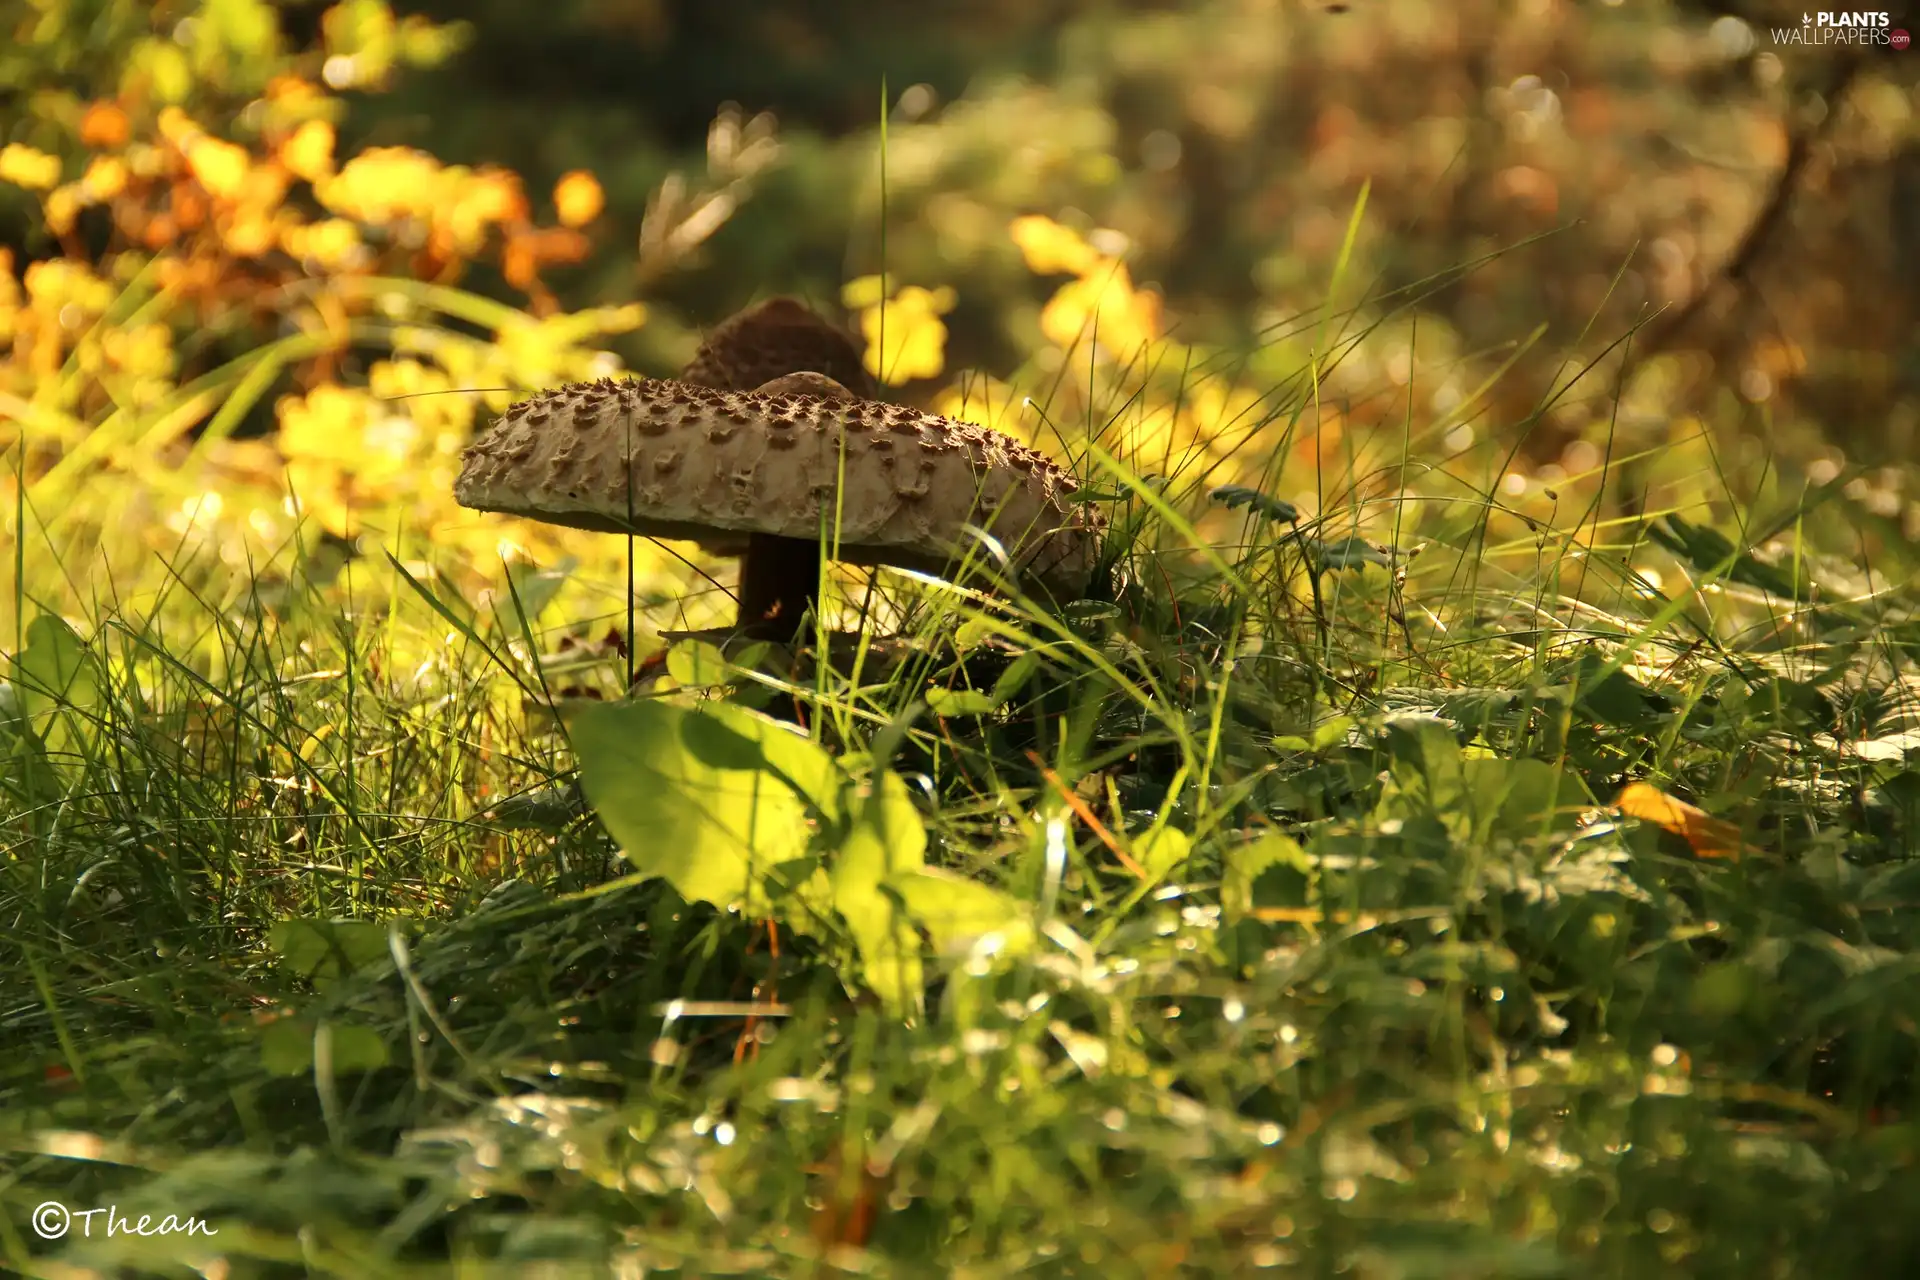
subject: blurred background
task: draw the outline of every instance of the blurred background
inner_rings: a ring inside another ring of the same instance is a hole
[[[1280,409],[1317,457],[1348,433],[1433,431],[1445,457],[1483,446],[1510,498],[1701,439],[1688,468],[1798,468],[1816,484],[1847,474],[1857,496],[1915,536],[1917,507],[1889,463],[1915,456],[1920,408],[1920,52],[1885,43],[1808,43],[1798,7],[1663,0],[1197,0],[937,0],[909,5],[853,0],[402,0],[0,0],[0,312],[13,336],[0,419],[38,412],[57,453],[118,408],[176,414],[153,456],[175,457],[209,432],[237,443],[275,433],[314,491],[379,496],[381,403],[447,388],[533,385],[625,367],[667,375],[691,354],[701,330],[755,298],[794,292],[889,337],[874,353],[895,398],[1001,419],[1074,385],[1151,437],[1150,402],[1177,404],[1161,433],[1216,434],[1318,359],[1326,378],[1303,425],[1300,396]],[[411,400],[406,429],[430,440],[386,448],[393,477],[434,475],[475,414],[450,396],[441,409]],[[1210,409],[1189,410],[1201,369],[1221,380]],[[330,445],[344,422],[363,434],[359,456]]]

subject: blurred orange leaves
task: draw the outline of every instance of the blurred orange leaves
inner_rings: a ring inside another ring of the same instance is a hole
[[[80,125],[80,142],[90,149],[110,151],[125,147],[131,136],[131,122],[127,112],[116,103],[109,101],[97,101],[90,104],[83,113]]]

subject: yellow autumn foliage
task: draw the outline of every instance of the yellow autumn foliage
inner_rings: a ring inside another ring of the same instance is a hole
[[[127,166],[119,157],[110,155],[99,155],[91,161],[81,183],[85,195],[90,201],[97,202],[110,200],[119,195],[126,189],[128,178]]]
[[[581,168],[564,174],[550,190],[552,225],[540,225],[518,174],[450,164],[411,146],[377,146],[341,153],[342,87],[375,85],[418,31],[373,2],[354,20],[331,12],[317,78],[293,61],[266,78],[243,127],[189,93],[81,102],[71,125],[83,151],[68,183],[62,158],[15,143],[0,150],[0,177],[35,194],[51,231],[67,233],[89,207],[107,211],[117,240],[103,258],[57,257],[17,273],[0,257],[0,390],[59,413],[28,473],[61,475],[55,438],[71,443],[108,420],[125,440],[100,450],[94,465],[135,470],[162,529],[188,531],[248,563],[275,554],[259,541],[290,538],[297,517],[345,539],[429,531],[436,552],[491,578],[503,546],[537,560],[575,554],[589,570],[624,548],[594,535],[466,512],[451,501],[461,448],[488,418],[529,389],[618,373],[603,340],[647,323],[641,304],[565,313],[540,282],[542,269],[583,256],[607,198],[597,175]],[[1049,216],[1015,218],[1008,232],[1030,270],[1055,279],[1039,327],[1060,358],[1088,352],[1120,404],[1133,402],[1138,356],[1165,347],[1158,295],[1136,286],[1110,232],[1084,236]],[[1176,454],[1231,428],[1246,397],[1202,381],[1176,399],[1150,398],[1115,416],[1057,378],[1065,401],[1036,407],[1016,385],[971,379],[941,390],[934,407],[1058,452],[1061,423],[1089,431],[1123,457]],[[864,341],[866,368],[889,388],[944,376],[955,291],[868,275],[848,282],[842,296]],[[487,259],[528,301],[522,309],[456,290],[466,267]],[[257,326],[258,350],[230,352],[215,383],[201,336],[236,322]],[[35,490],[31,499],[75,520],[87,506]],[[268,435],[234,439],[243,419]]]
[[[604,193],[599,183],[591,173],[583,170],[576,170],[563,175],[556,183],[553,194],[553,200],[560,223],[568,227],[581,227],[597,218],[605,205]]]
[[[60,180],[61,164],[58,158],[19,143],[10,143],[0,149],[0,180],[30,190],[45,190],[54,186]]]
[[[1039,275],[1067,274],[1084,275],[1094,270],[1101,262],[1101,255],[1074,231],[1044,216],[1028,215],[1014,219],[1010,229],[1011,236],[1021,251],[1029,269]]]
[[[15,142],[0,148],[0,179],[35,196],[47,231],[68,237],[87,208],[104,209],[112,240],[97,257],[70,238],[55,256],[22,268],[0,249],[0,449],[12,448],[26,422],[28,508],[45,514],[48,536],[87,536],[124,557],[190,534],[248,573],[295,551],[294,520],[305,520],[345,538],[432,529],[435,552],[491,577],[505,542],[539,556],[612,554],[604,539],[463,512],[451,499],[461,449],[486,416],[530,389],[619,371],[603,340],[646,322],[639,304],[564,315],[540,281],[541,271],[585,252],[580,227],[599,216],[605,196],[591,173],[569,173],[554,191],[560,226],[537,225],[518,176],[500,168],[451,166],[418,149],[378,146],[339,156],[340,87],[373,88],[400,62],[432,61],[446,37],[422,19],[397,20],[380,0],[327,10],[325,58],[309,65],[268,32],[258,54],[280,60],[240,120],[215,114],[224,98],[194,92],[195,69],[169,40],[148,43],[126,73],[126,93],[76,103],[66,157]],[[528,311],[440,284],[489,254],[528,296]],[[264,421],[277,429],[263,437],[233,438]]]
[[[367,225],[379,225],[429,213],[441,190],[441,167],[433,157],[415,149],[403,147],[373,147],[359,153],[335,174],[313,181],[315,198],[328,210]]]
[[[1042,331],[1049,341],[1064,348],[1092,342],[1121,362],[1137,358],[1146,346],[1161,335],[1160,303],[1157,294],[1135,290],[1125,264],[1104,259],[1086,273],[1061,287],[1043,309],[1040,322]]]
[[[281,145],[278,153],[281,162],[290,173],[311,183],[323,180],[333,172],[334,163],[335,131],[330,121],[311,119],[302,123]]]
[[[932,289],[911,285],[903,287],[892,298],[884,298],[881,277],[867,276],[850,281],[843,290],[843,302],[857,311],[858,324],[867,344],[865,363],[868,371],[887,386],[938,376],[944,370],[947,329],[939,317],[952,309],[957,299],[952,288]]]
[[[218,199],[233,199],[238,195],[248,175],[250,166],[248,154],[244,148],[207,135],[199,135],[191,139],[185,150],[191,172],[208,193]]]

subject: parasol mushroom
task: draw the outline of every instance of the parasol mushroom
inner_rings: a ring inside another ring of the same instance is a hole
[[[751,392],[719,390],[685,381],[606,379],[548,390],[516,405],[468,447],[454,493],[460,505],[589,530],[691,540],[717,553],[742,555],[739,626],[755,635],[790,639],[815,603],[822,545],[843,562],[942,572],[970,548],[966,525],[987,530],[1047,595],[1070,599],[1085,587],[1097,553],[1100,522],[1093,509],[1072,501],[1077,482],[1065,471],[1000,432],[906,408],[857,398],[824,373],[790,372]]]

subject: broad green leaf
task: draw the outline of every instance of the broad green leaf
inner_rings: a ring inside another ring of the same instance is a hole
[[[306,1019],[284,1018],[268,1024],[260,1030],[260,1048],[262,1064],[270,1074],[286,1077],[302,1075],[310,1070],[313,1061],[312,1048],[313,1024]]]
[[[483,811],[483,820],[492,827],[503,830],[534,830],[556,833],[572,825],[587,811],[577,783],[562,786],[549,786],[505,798]]]
[[[1581,810],[1596,803],[1586,792],[1577,774],[1536,759],[1485,759],[1465,762],[1468,785],[1489,812],[1496,812],[1502,829],[1517,837],[1537,835],[1546,830],[1562,830],[1576,827]]]
[[[1297,524],[1300,512],[1295,505],[1282,499],[1274,498],[1249,487],[1237,485],[1226,485],[1214,489],[1209,496],[1211,501],[1231,509],[1245,506],[1269,520]]]
[[[342,1074],[375,1070],[387,1065],[389,1056],[385,1042],[373,1028],[362,1025],[323,1021],[321,1027],[330,1037],[329,1056],[333,1071]]]
[[[1835,708],[1824,692],[1811,683],[1782,677],[1769,677],[1756,682],[1747,693],[1745,704],[1748,710],[1758,718],[1794,729],[1823,729],[1831,726],[1836,720]]]
[[[888,884],[906,904],[909,914],[929,935],[937,952],[949,956],[966,954],[984,940],[992,940],[991,950],[998,954],[1025,954],[1035,939],[1028,908],[1022,901],[1003,891],[940,868],[921,868],[893,878]]]
[[[986,715],[994,710],[997,703],[991,694],[974,690],[930,689],[925,697],[929,707],[938,716],[953,716]]]
[[[1459,809],[1467,797],[1460,749],[1449,724],[1437,717],[1405,712],[1387,720],[1386,744],[1393,761],[1391,769],[1395,786],[1384,792],[1377,808],[1381,817],[1410,817],[1419,812],[1443,814]],[[1416,801],[1412,812],[1402,812],[1404,799],[1423,798],[1424,804]]]
[[[19,704],[37,733],[55,750],[65,749],[73,740],[89,741],[95,733],[88,713],[100,703],[100,684],[94,660],[85,643],[63,619],[45,613],[27,625],[25,647],[15,660],[15,684]]]
[[[1336,542],[1329,543],[1311,540],[1307,543],[1309,555],[1316,573],[1363,569],[1368,564],[1391,568],[1392,560],[1390,552],[1381,550],[1360,537],[1355,536]]]
[[[296,918],[279,921],[270,932],[269,943],[289,971],[321,988],[361,968],[380,962],[388,955],[388,925],[373,921]]]
[[[883,884],[923,868],[926,846],[925,826],[902,778],[884,771],[855,803],[848,833],[833,861],[830,876],[833,905],[854,940],[861,956],[863,981],[895,1016],[910,1016],[920,1009],[924,991],[919,938],[910,918]]]
[[[667,670],[672,679],[683,688],[700,689],[731,683],[733,668],[719,648],[707,642],[699,640],[682,640],[672,645],[667,654]]]
[[[661,699],[621,704],[595,704],[580,711],[569,724],[584,793],[630,863],[643,875],[664,877],[685,899],[766,912],[770,904],[769,875],[782,864],[798,864],[810,853],[815,829],[838,818],[840,772],[823,749],[779,723],[738,705],[714,702],[691,708]]]
[[[529,630],[562,588],[578,564],[578,557],[566,556],[550,569],[523,562],[512,564],[507,572],[511,590],[508,598],[515,602],[522,619]]]
[[[1702,969],[1687,995],[1688,1010],[1696,1017],[1715,1022],[1734,1017],[1757,996],[1762,995],[1762,985],[1753,967],[1740,959],[1709,964]]]
[[[696,714],[687,716],[681,723],[680,741],[698,762],[714,769],[736,771],[765,771],[773,768],[759,739],[735,728],[714,715]]]
[[[1577,707],[1599,722],[1629,728],[1648,728],[1654,717],[1670,708],[1665,696],[1646,688],[1622,670],[1604,671],[1608,662],[1596,647],[1588,646],[1579,659],[1565,668],[1563,678],[1573,682]]]
[[[1145,834],[1132,845],[1132,854],[1154,880],[1162,879],[1187,860],[1191,852],[1192,841],[1188,834],[1170,827],[1160,827]]]
[[[1294,839],[1278,832],[1266,832],[1251,841],[1229,846],[1225,852],[1220,903],[1227,923],[1232,924],[1251,915],[1266,894],[1256,894],[1256,888],[1269,872],[1290,871],[1288,899],[1296,899],[1282,905],[1304,905],[1315,874],[1314,862]]]
[[[1022,690],[1040,668],[1041,660],[1038,654],[1030,651],[1022,654],[1014,660],[995,682],[991,696],[993,705],[997,707],[1005,704]]]
[[[1697,571],[1711,578],[1720,576],[1790,599],[1802,594],[1787,571],[1760,561],[1749,551],[1740,549],[1724,535],[1709,526],[1694,524],[1676,515],[1668,515],[1650,525],[1648,531],[1651,538]]]
[[[953,645],[956,652],[965,654],[985,643],[998,633],[993,620],[983,617],[975,617],[964,622],[954,634]]]
[[[1510,712],[1522,698],[1517,691],[1492,688],[1469,688],[1448,692],[1439,699],[1438,708],[1439,713],[1470,731],[1483,732],[1497,716]]]
[[[0,778],[5,779],[5,790],[33,804],[53,803],[64,791],[59,770],[49,759],[41,739],[18,731],[27,724],[23,718],[10,723],[0,717]]]
[[[1309,747],[1314,751],[1319,752],[1344,743],[1356,722],[1352,716],[1340,715],[1322,722],[1314,727]]]
[[[386,1044],[375,1030],[367,1026],[327,1021],[318,1023],[306,1018],[281,1018],[263,1027],[260,1033],[261,1064],[270,1074],[287,1077],[307,1074],[314,1069],[316,1036],[321,1027],[326,1030],[330,1065],[335,1075],[377,1070],[390,1061]]]
[[[1107,621],[1119,616],[1119,609],[1111,602],[1087,600],[1076,600],[1065,603],[1061,609],[1061,615],[1072,626],[1085,626],[1097,622]]]

